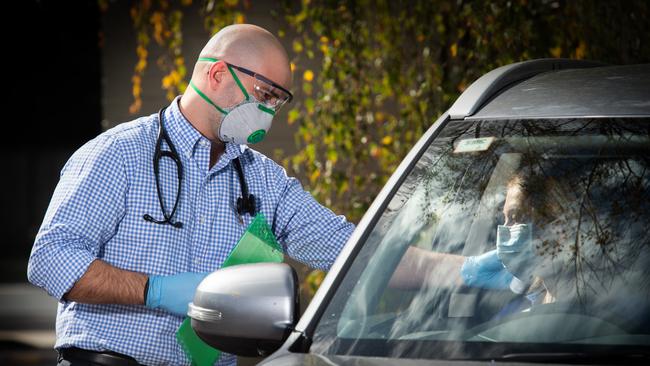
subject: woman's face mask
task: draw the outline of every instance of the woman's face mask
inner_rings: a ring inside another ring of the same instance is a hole
[[[519,224],[510,226],[498,225],[496,243],[498,256],[508,271],[525,283],[531,283],[533,276],[547,277],[559,273],[570,261],[572,252],[560,244],[567,240],[560,235],[562,229],[561,222],[557,220],[546,225],[542,228],[536,227],[538,238],[533,239],[533,224]]]
[[[533,278],[533,273],[535,269],[537,256],[533,247],[532,232],[532,224],[518,224],[510,226],[497,225],[497,236],[496,240],[497,254],[499,258],[509,272],[522,281],[530,283]]]

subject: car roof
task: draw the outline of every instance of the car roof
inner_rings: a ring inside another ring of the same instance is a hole
[[[650,116],[650,64],[613,66],[607,66],[597,62],[560,59],[542,59],[508,65],[494,70],[475,81],[458,99],[449,111],[451,119],[515,119],[597,117],[633,117]]]

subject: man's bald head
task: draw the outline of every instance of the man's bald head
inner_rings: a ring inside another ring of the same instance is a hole
[[[211,38],[201,52],[200,57],[215,57],[257,72],[279,83],[288,89],[291,82],[291,76],[288,56],[283,46],[275,36],[263,28],[250,24],[235,24],[223,28]]]
[[[180,99],[179,106],[183,114],[198,131],[212,141],[214,146],[225,147],[220,134],[222,123],[229,108],[234,108],[248,100],[249,95],[257,97],[257,101],[263,102],[266,100],[285,101],[291,97],[287,94],[278,98],[279,89],[273,84],[277,84],[290,91],[291,81],[291,72],[289,60],[286,52],[279,40],[266,30],[258,26],[247,24],[226,26],[211,38],[201,52],[195,65],[190,86]],[[250,72],[263,76],[267,79],[253,77]]]

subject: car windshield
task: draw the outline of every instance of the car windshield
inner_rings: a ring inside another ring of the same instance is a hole
[[[432,140],[386,203],[316,326],[310,351],[326,354],[443,359],[487,359],[526,354],[644,349],[650,345],[650,177],[650,118],[612,119],[573,119],[452,121]]]

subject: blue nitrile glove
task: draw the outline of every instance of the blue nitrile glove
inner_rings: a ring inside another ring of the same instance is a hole
[[[201,273],[186,272],[168,276],[149,276],[148,283],[148,287],[145,302],[146,306],[153,309],[163,309],[175,315],[183,317],[186,316],[188,305],[193,300],[196,289],[200,282],[210,273]]]
[[[462,265],[460,273],[465,285],[472,287],[476,287],[488,289],[508,289],[514,277],[511,273],[507,271],[497,254],[497,250],[495,249],[480,255],[467,257]]]

